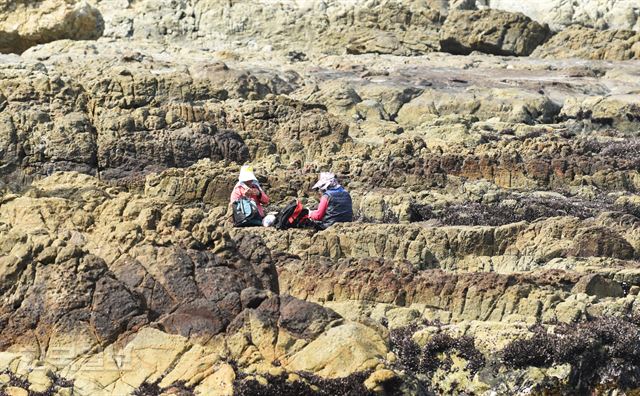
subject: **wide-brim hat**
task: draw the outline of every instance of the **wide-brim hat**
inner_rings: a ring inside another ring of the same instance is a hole
[[[313,190],[317,189],[326,190],[331,184],[336,182],[336,178],[334,173],[329,172],[321,172],[318,181],[316,182],[312,188]]]
[[[239,177],[239,181],[242,182],[253,181],[257,181],[257,179],[253,171],[253,167],[248,165],[245,165],[241,167]]]

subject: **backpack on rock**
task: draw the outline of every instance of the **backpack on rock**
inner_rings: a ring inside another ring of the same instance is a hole
[[[308,226],[309,220],[309,213],[308,209],[304,208],[301,202],[296,200],[290,203],[276,215],[276,219],[274,225],[276,228],[282,230],[292,228],[301,228]]]
[[[234,226],[239,227],[262,226],[262,218],[255,202],[247,198],[242,198],[232,203]]]

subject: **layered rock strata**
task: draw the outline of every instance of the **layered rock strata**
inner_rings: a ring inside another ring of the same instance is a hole
[[[77,395],[306,394],[608,394],[637,392],[640,273],[640,88],[636,24],[625,3],[597,2],[603,12],[588,16],[582,4],[570,7],[553,1],[516,6],[513,2],[434,1],[210,2],[100,0],[92,4],[69,2],[9,2],[0,18],[0,40],[12,54],[0,58],[0,393]],[[227,202],[242,164],[251,164],[272,201],[266,211],[275,211],[297,198],[312,208],[319,199],[311,189],[320,171],[334,171],[353,196],[355,220],[323,231],[231,227]]]

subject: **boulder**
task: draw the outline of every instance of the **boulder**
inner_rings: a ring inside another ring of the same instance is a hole
[[[68,1],[56,0],[49,0],[33,2],[16,0],[2,2],[0,6],[0,53],[21,53],[33,46],[63,39],[82,40],[90,40],[99,38],[102,34],[104,29],[104,22],[101,14],[96,8],[85,1],[72,0]]]
[[[632,245],[620,234],[604,227],[594,227],[592,228],[585,228],[578,231],[574,238],[574,246],[569,250],[568,254],[573,256],[584,257],[609,257],[625,259],[632,259],[637,255]]]
[[[354,372],[367,370],[376,367],[380,360],[385,357],[388,350],[384,341],[376,331],[364,325],[351,322],[331,329],[306,346],[302,350],[291,357],[285,367],[291,370],[311,371],[328,378],[344,377]]]
[[[580,121],[586,121],[591,123],[598,127],[614,127],[620,131],[632,136],[638,136],[638,126],[640,123],[640,101],[636,95],[632,94],[626,94],[622,95],[595,96],[585,97],[568,98],[565,102],[560,113],[560,117],[567,119],[574,119]]]
[[[584,293],[590,295],[594,295],[599,298],[614,297],[621,297],[624,295],[624,291],[619,283],[605,278],[597,274],[590,275],[587,275],[580,279],[580,281],[573,287],[572,291],[576,293]]]
[[[474,51],[478,51],[490,54],[513,56],[528,56],[550,36],[549,27],[541,25],[522,14],[494,10],[468,11],[463,10],[451,12],[442,28],[440,36],[440,46],[441,50],[449,53],[466,55]]]

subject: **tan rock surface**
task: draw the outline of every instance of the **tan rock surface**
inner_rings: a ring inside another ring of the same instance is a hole
[[[50,0],[33,2],[18,0],[10,0],[0,5],[0,53],[21,53],[32,46],[63,39],[83,40],[96,39],[102,35],[104,28],[104,22],[100,13],[97,9],[85,1],[70,1]]]
[[[540,25],[524,15],[492,10],[484,10],[482,11],[454,11],[449,14],[441,32],[440,45],[443,51],[452,53],[465,55],[474,51],[478,51],[500,55],[508,55],[525,56],[531,54],[536,47],[544,42],[550,34],[548,27]]]
[[[604,31],[580,27],[573,27],[562,31],[553,37],[534,51],[532,55],[536,57],[563,59],[564,58],[577,58],[607,60],[619,60],[640,59],[640,33],[628,30],[608,30]]]
[[[306,346],[299,352],[292,356],[286,366],[289,369],[315,372],[320,375],[332,378],[339,377],[344,377],[353,372],[365,370],[375,367],[379,359],[386,356],[387,348],[382,338],[372,329],[360,324],[352,323],[332,328],[326,333]],[[337,338],[343,341],[340,343],[336,343]]]
[[[10,3],[0,22],[14,21],[26,51],[0,57],[0,393],[19,390],[61,395],[322,394],[521,394],[605,394],[638,390],[640,258],[638,64],[633,58],[634,32],[595,29],[635,27],[637,20],[624,1],[592,0],[566,9],[555,0],[518,5],[508,1],[336,0],[321,2],[102,0],[93,3],[104,19],[105,37],[87,42],[66,32],[86,33],[84,22],[99,18],[93,7],[73,2]],[[356,221],[321,231],[231,227],[227,201],[242,164],[251,164],[271,200],[266,211],[276,211],[295,198],[314,208],[319,198],[311,189],[320,171],[334,171],[353,197]],[[592,28],[571,27],[542,44],[550,30],[534,20],[552,23],[555,30],[576,21]],[[483,3],[531,16],[484,9]],[[56,41],[34,46],[35,36]],[[595,15],[585,15],[586,4],[594,4]]]
[[[561,30],[572,25],[580,25],[603,29],[617,29],[640,30],[640,20],[637,13],[637,4],[632,0],[587,0],[571,3],[560,0],[543,0],[532,2],[525,2],[514,0],[480,0],[476,2],[479,6],[489,6],[493,8],[514,12],[521,12],[541,23],[547,23],[555,30]]]

